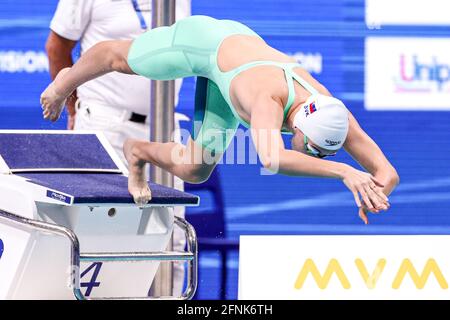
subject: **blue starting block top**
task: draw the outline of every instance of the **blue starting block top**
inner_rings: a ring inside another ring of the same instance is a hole
[[[22,133],[17,132],[9,133],[0,133],[0,154],[12,172],[16,171],[39,170],[69,170],[73,171],[80,170],[99,170],[118,171],[119,169],[95,134],[31,133],[26,132]]]
[[[0,166],[7,167],[3,172],[9,172],[26,179],[31,183],[47,188],[50,193],[58,192],[73,197],[73,204],[91,204],[110,203],[133,204],[134,200],[128,191],[128,178],[123,173],[121,168],[125,168],[106,140],[97,134],[79,133],[67,131],[50,132],[40,131],[25,131],[3,130],[0,134],[0,155],[4,163],[0,162]],[[199,197],[153,183],[148,183],[152,194],[152,198],[148,205],[198,205]]]
[[[19,175],[29,180],[30,182],[74,196],[74,204],[116,203],[135,203],[128,191],[128,178],[120,174],[99,173],[21,173]],[[153,183],[149,183],[150,190],[152,191],[152,198],[149,204],[173,205],[198,205],[199,201],[198,197],[187,193]]]

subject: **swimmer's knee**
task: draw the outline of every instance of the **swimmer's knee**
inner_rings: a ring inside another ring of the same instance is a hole
[[[134,74],[130,67],[128,63],[128,55],[132,42],[131,40],[113,40],[111,41],[105,41],[109,46],[109,51],[111,62],[111,67],[113,71],[115,71],[127,74]]]
[[[185,171],[185,176],[183,180],[184,180],[189,183],[195,184],[199,184],[204,182],[207,181],[213,169],[211,166],[197,165],[193,166],[189,166]]]

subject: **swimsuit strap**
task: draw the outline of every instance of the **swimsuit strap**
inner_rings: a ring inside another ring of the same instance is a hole
[[[233,78],[240,73],[244,71],[254,67],[263,65],[276,66],[283,68],[283,63],[276,62],[272,61],[268,61],[262,60],[260,61],[253,61],[242,65],[231,70],[226,72],[227,73],[231,73],[233,74]]]
[[[296,81],[308,91],[313,95],[318,94],[318,91],[311,85],[301,77],[294,72],[293,69],[300,64],[292,63],[294,64],[289,64],[284,66],[283,68],[285,72],[287,84],[288,84],[289,93],[288,100],[284,109],[284,119],[286,118],[288,113],[291,108],[295,98],[295,92],[294,88],[293,79]]]
[[[224,73],[228,73],[232,76],[229,80],[230,84],[232,79],[240,73],[251,68],[258,66],[265,65],[278,67],[284,70],[286,80],[288,87],[289,92],[287,101],[284,107],[284,119],[285,119],[295,99],[295,93],[293,80],[297,81],[303,87],[312,94],[318,94],[318,91],[311,85],[301,77],[294,72],[293,68],[301,66],[299,63],[286,63],[271,61],[254,61],[243,65]]]
[[[283,67],[287,84],[288,86],[288,98],[286,103],[284,107],[284,112],[283,119],[286,119],[288,113],[291,108],[293,103],[295,99],[295,93],[294,84],[291,72],[289,72],[287,68]]]
[[[297,66],[299,66],[299,64],[297,64],[289,66],[289,74],[302,86],[308,91],[312,94],[314,95],[319,93],[314,87],[297,74],[293,71],[293,68]]]

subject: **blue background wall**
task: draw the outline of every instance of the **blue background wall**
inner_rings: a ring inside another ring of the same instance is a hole
[[[450,217],[447,207],[450,202],[450,137],[450,112],[368,111],[364,110],[364,41],[366,36],[399,36],[450,37],[449,27],[384,27],[378,30],[367,29],[364,18],[365,6],[364,0],[246,0],[193,0],[193,14],[202,14],[241,21],[255,30],[271,45],[287,53],[321,54],[322,58],[322,71],[313,73],[335,96],[344,100],[361,125],[380,146],[400,174],[401,184],[391,197],[392,208],[386,213],[370,217],[371,225],[364,226],[358,217],[352,196],[340,181],[278,176],[260,176],[260,165],[219,165],[225,199],[227,232],[229,237],[237,237],[241,234],[367,233],[447,233],[450,228]],[[0,66],[0,129],[60,129],[65,127],[65,118],[54,125],[42,120],[39,102],[39,94],[49,82],[49,75],[38,61],[42,58],[49,23],[56,6],[57,0],[3,0],[0,10],[0,52],[3,56]],[[206,255],[202,258],[203,278],[199,293],[199,298],[215,298],[218,260],[216,255]],[[10,50],[17,52],[33,51],[38,54],[28,64],[29,71],[11,72],[14,68],[5,57]],[[191,115],[195,83],[193,79],[186,79],[182,89],[179,111]],[[229,298],[235,298],[237,294],[237,254],[230,258],[228,266],[231,272]],[[334,160],[357,165],[349,156],[341,153]]]

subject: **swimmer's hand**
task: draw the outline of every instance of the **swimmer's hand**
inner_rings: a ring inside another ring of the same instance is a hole
[[[343,175],[343,182],[350,190],[353,193],[355,201],[358,207],[358,211],[359,217],[363,220],[365,224],[368,224],[367,212],[379,213],[382,210],[388,210],[390,206],[387,196],[384,193],[382,189],[384,185],[378,181],[375,177],[370,174],[353,168],[349,166]]]
[[[67,97],[64,96],[58,93],[55,87],[55,82],[61,81],[61,77],[71,69],[69,68],[65,68],[60,71],[55,79],[44,91],[41,95],[40,100],[41,105],[43,110],[43,118],[54,122],[58,120],[64,108]]]
[[[358,214],[359,216],[363,221],[366,225],[370,223],[369,222],[367,214],[369,212],[377,214],[381,212],[380,210],[384,210],[385,211],[389,209],[390,205],[388,202],[388,205],[379,210],[370,211],[366,206],[360,207],[362,208],[358,208]]]

